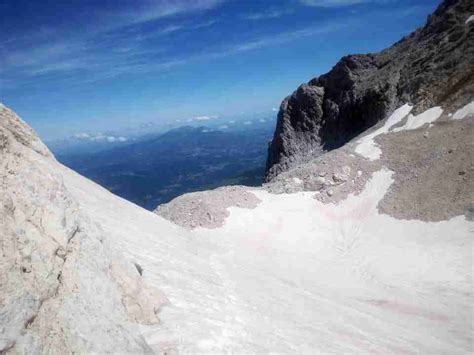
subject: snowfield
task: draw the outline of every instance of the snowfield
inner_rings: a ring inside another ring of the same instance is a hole
[[[394,111],[390,117],[386,120],[382,127],[367,135],[358,140],[358,144],[356,147],[355,152],[371,160],[375,160],[379,159],[382,153],[381,149],[378,147],[374,141],[375,137],[381,134],[387,133],[391,127],[401,122],[411,111],[413,107],[407,104],[406,104]]]
[[[262,202],[254,209],[230,208],[230,216],[222,228],[187,231],[114,195],[64,167],[65,183],[82,206],[127,256],[142,267],[144,280],[164,292],[169,302],[159,312],[160,325],[140,326],[147,341],[155,351],[176,349],[181,352],[295,352],[463,353],[472,351],[472,293],[473,225],[462,216],[436,223],[398,220],[378,213],[376,206],[391,184],[391,172],[384,169],[376,173],[360,195],[351,197],[337,205],[325,205],[315,200],[309,192],[280,195],[273,195],[258,189],[251,190]]]
[[[393,182],[394,173],[384,167],[376,171],[360,193],[335,204],[325,204],[314,199],[314,192],[273,195],[262,188],[248,188],[261,202],[254,208],[229,207],[229,215],[221,228],[187,230],[110,193],[105,189],[58,163],[31,130],[17,117],[3,109],[2,133],[7,143],[3,153],[8,189],[4,195],[17,198],[15,208],[6,206],[7,232],[3,264],[6,281],[13,269],[16,236],[31,235],[33,248],[22,247],[21,253],[31,252],[34,269],[18,280],[37,274],[41,276],[7,294],[13,301],[0,316],[0,342],[4,339],[21,351],[41,349],[35,339],[59,339],[48,348],[52,351],[100,352],[104,349],[134,353],[144,351],[196,353],[421,353],[473,353],[473,223],[462,215],[440,223],[396,219],[378,212],[377,206]],[[394,112],[381,128],[357,141],[356,152],[377,160],[381,152],[373,140],[407,117],[404,130],[432,122],[439,116],[439,108],[417,116],[408,116],[412,107],[405,105]],[[28,298],[34,287],[42,287],[43,274],[53,275],[51,295],[47,294],[39,305],[16,302],[20,291]],[[38,247],[50,247],[52,261],[63,255],[58,276],[48,269],[47,251]],[[75,230],[70,236],[67,223],[74,223]],[[136,337],[136,330],[145,338],[146,344]],[[154,306],[160,306],[157,324]],[[67,238],[62,254],[61,239]]]

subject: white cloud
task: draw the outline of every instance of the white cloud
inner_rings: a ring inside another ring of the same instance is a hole
[[[157,20],[173,16],[210,10],[217,7],[222,4],[225,0],[195,0],[191,1],[187,0],[161,1],[154,1],[147,0],[138,2],[137,5],[133,10],[127,9],[123,11],[117,12],[110,17],[115,21],[114,28],[130,25],[134,25]]]
[[[54,44],[37,45],[19,50],[6,51],[6,55],[2,59],[2,81],[13,79],[13,87],[36,82],[37,76],[56,75],[56,74],[76,76],[75,82],[84,84],[105,80],[126,74],[144,74],[161,72],[176,67],[199,61],[207,61],[272,46],[280,45],[302,37],[318,35],[340,30],[350,25],[348,22],[313,26],[294,31],[289,31],[265,36],[261,36],[249,41],[216,47],[212,45],[205,47],[198,53],[191,54],[181,58],[170,57],[169,60],[161,61],[156,59],[156,54],[165,49],[142,45],[137,41],[132,44],[119,42],[124,38],[118,39],[119,44],[114,43],[112,47],[120,50],[103,51],[102,42],[92,41],[84,37],[69,41],[59,40]],[[168,29],[169,31],[178,30],[177,25]],[[211,21],[205,25],[210,25],[215,22]],[[102,41],[109,40],[105,36]],[[119,49],[124,48],[124,53]]]
[[[279,110],[277,108],[273,107],[272,110],[273,112],[277,112]]]
[[[261,37],[257,39],[243,43],[237,44],[223,51],[215,53],[208,54],[208,57],[220,57],[249,51],[267,47],[279,45],[293,41],[299,38],[312,36],[326,34],[340,30],[349,26],[349,23],[330,23],[322,25],[312,26],[298,30],[293,31],[281,32],[282,33]]]
[[[256,21],[259,20],[278,18],[285,15],[291,14],[293,11],[293,9],[267,9],[266,11],[255,13],[250,13],[243,16],[244,19]]]
[[[106,138],[106,136],[102,134],[99,134],[93,137],[90,138],[93,140],[99,141],[101,140],[105,140]]]
[[[264,119],[260,119],[259,122],[264,123],[267,121]]]
[[[359,4],[364,3],[383,3],[388,1],[390,0],[300,0],[300,3],[307,6],[318,7],[341,7]]]
[[[88,140],[93,141],[106,141],[110,143],[119,142],[125,142],[129,139],[123,136],[107,136],[101,133],[92,134],[86,133],[81,132],[81,133],[74,134],[74,137],[78,139]]]
[[[91,136],[87,133],[77,133],[73,135],[75,136],[74,137],[78,139],[89,139],[90,137]]]
[[[183,27],[182,25],[178,25],[172,24],[167,26],[162,29],[161,29],[160,33],[164,34],[171,33],[181,30]]]
[[[251,121],[244,121],[243,124],[246,125],[251,125],[254,123]]]
[[[230,127],[227,125],[222,125],[218,127],[221,129],[227,129]]]
[[[195,119],[193,120],[198,121],[206,121],[212,119],[208,116],[198,116],[193,118]]]
[[[209,120],[216,119],[219,117],[217,116],[210,116],[204,115],[202,116],[197,116],[193,118],[193,120],[198,121],[205,121]]]

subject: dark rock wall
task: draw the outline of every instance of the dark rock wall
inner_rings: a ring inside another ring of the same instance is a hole
[[[270,180],[281,172],[323,152],[340,147],[351,139],[383,119],[397,107],[405,103],[415,104],[415,112],[420,112],[435,105],[452,106],[460,105],[473,98],[474,90],[474,20],[466,24],[466,20],[474,13],[474,0],[445,0],[429,18],[425,26],[402,39],[391,47],[376,54],[349,55],[342,58],[329,72],[302,85],[282,102],[273,139],[269,146],[266,171],[266,181]]]

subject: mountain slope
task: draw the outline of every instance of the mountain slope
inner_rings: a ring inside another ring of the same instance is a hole
[[[119,197],[57,162],[31,129],[9,109],[0,105],[0,353],[224,353],[473,353],[473,295],[474,143],[474,100],[469,79],[457,84],[455,94],[438,106],[396,100],[385,117],[344,145],[320,156],[298,144],[306,133],[306,126],[292,138],[305,157],[296,159],[262,188],[235,186],[181,196],[151,213]],[[435,19],[456,6],[471,4],[464,1],[445,1]],[[459,56],[469,59],[470,47]],[[462,16],[453,15],[459,25]]]
[[[185,206],[173,201],[167,212],[179,225],[181,213],[199,213],[198,218],[214,218],[219,210],[221,222],[206,228],[183,229],[160,217],[114,195],[56,162],[36,137],[10,110],[1,110],[2,153],[2,208],[1,311],[1,350],[7,352],[127,352],[134,353],[179,351],[184,352],[468,352],[472,351],[472,286],[472,223],[463,215],[437,222],[400,220],[381,213],[377,207],[398,174],[380,166],[373,174],[369,172],[359,193],[329,204],[318,200],[313,192],[275,194],[261,188],[234,187],[236,193],[228,195],[226,189],[217,190],[227,198],[225,206],[219,206],[221,198],[206,199],[207,193],[196,193]],[[372,156],[386,147],[377,143],[384,133],[402,121],[411,108],[405,104],[400,114],[388,120],[387,128],[361,137],[350,154],[355,155],[359,147],[369,147],[361,154]],[[453,114],[450,121],[472,126],[474,110],[472,105]],[[247,194],[255,195],[250,205],[240,205],[234,198]],[[302,185],[296,178],[288,178],[284,187]],[[433,128],[441,124],[431,117]],[[427,122],[411,119],[415,125]],[[207,214],[200,208],[204,202]]]
[[[386,117],[398,107],[408,102],[415,106],[414,111],[418,113],[436,105],[451,109],[465,105],[474,94],[474,23],[466,21],[474,12],[474,3],[469,0],[445,0],[429,18],[425,26],[404,38],[391,47],[378,53],[362,55],[350,55],[342,58],[331,71],[302,85],[281,103],[275,134],[268,151],[266,179],[270,180],[281,172],[306,161],[310,157],[341,146],[348,141]]]
[[[132,262],[124,261],[111,238],[107,237],[88,212],[83,210],[64,182],[65,175],[60,165],[28,126],[1,104],[0,111],[0,176],[2,184],[0,191],[0,249],[0,352],[34,353],[99,352],[124,352],[143,353],[152,351],[139,332],[137,323],[157,323],[155,312],[160,307],[160,299],[156,297],[156,292],[145,285]]]

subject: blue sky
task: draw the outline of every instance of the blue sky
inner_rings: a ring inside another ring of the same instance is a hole
[[[215,0],[44,0],[0,0],[0,101],[12,108],[37,130],[44,139],[53,139],[84,131],[113,130],[150,121],[162,123],[202,116],[225,116],[241,113],[270,111],[300,84],[329,70],[342,55],[377,51],[384,48],[425,23],[427,15],[436,8],[438,0],[277,0],[273,1]]]

